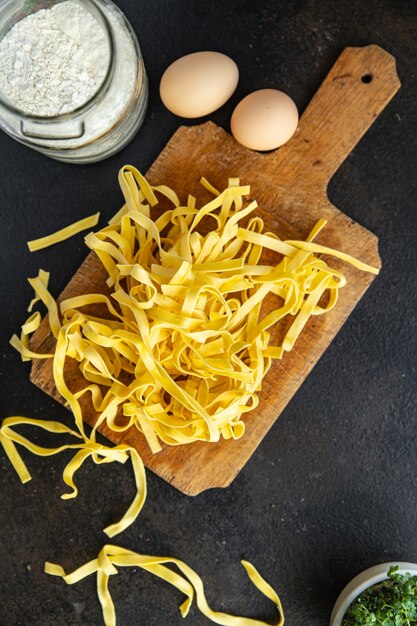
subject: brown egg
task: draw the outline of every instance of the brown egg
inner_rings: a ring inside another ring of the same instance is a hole
[[[191,53],[173,62],[165,71],[160,82],[160,95],[164,105],[173,113],[184,118],[194,118],[204,116],[218,109],[231,97],[237,86],[239,75],[238,67],[232,59],[222,53],[210,51]]]
[[[275,149],[286,143],[293,135],[297,128],[299,118],[297,108],[293,100],[283,92],[275,89],[263,89],[254,92],[245,97],[236,107],[231,118],[231,131],[236,140],[244,146],[253,150],[266,151]]]

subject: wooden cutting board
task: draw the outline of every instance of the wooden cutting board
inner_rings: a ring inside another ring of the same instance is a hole
[[[202,174],[219,189],[226,187],[228,177],[239,177],[243,183],[251,186],[251,199],[257,198],[260,214],[267,228],[283,238],[304,239],[319,217],[328,219],[328,225],[316,241],[351,254],[372,265],[380,267],[377,238],[332,205],[327,196],[328,181],[400,87],[393,57],[377,46],[371,45],[363,48],[348,48],[344,50],[301,118],[298,131],[288,144],[277,151],[265,154],[249,151],[235,142],[231,135],[210,122],[197,126],[179,128],[149,170],[147,176],[153,184],[164,183],[174,188],[185,201],[187,193],[201,195],[199,180]],[[99,430],[114,443],[125,443],[138,449],[147,467],[186,494],[195,495],[209,488],[228,486],[247,461],[332,340],[375,277],[344,265],[343,270],[348,278],[348,286],[342,289],[337,307],[327,315],[311,318],[293,350],[279,362],[275,362],[265,379],[258,408],[246,417],[246,434],[238,441],[222,441],[218,443],[197,443],[164,449],[156,455],[152,455],[144,439],[135,428],[119,435],[102,426]],[[91,252],[59,299],[104,290],[105,275],[95,255]],[[51,361],[33,361],[31,381],[56,399],[62,401],[53,384]],[[31,342],[35,349],[48,353],[54,345],[45,319]],[[75,390],[83,384],[75,361],[66,372],[67,383]],[[91,426],[96,418],[91,406],[85,405],[86,420]]]

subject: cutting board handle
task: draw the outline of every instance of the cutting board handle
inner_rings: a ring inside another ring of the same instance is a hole
[[[317,183],[321,181],[325,192],[329,180],[401,86],[398,76],[394,57],[377,45],[370,45],[365,47],[347,48],[343,51],[303,114],[296,134],[288,144],[274,153],[266,154],[266,159],[274,169],[278,166],[288,165],[288,174],[297,171],[299,163],[303,163],[302,176],[297,175],[297,186],[307,187],[314,186],[317,190]]]

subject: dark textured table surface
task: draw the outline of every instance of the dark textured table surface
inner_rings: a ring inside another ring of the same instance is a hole
[[[202,575],[212,607],[272,620],[273,608],[247,583],[239,562],[242,557],[252,561],[278,590],[285,606],[287,626],[326,626],[338,592],[358,571],[385,560],[417,560],[417,414],[416,358],[417,350],[417,225],[416,196],[417,5],[412,1],[377,0],[231,1],[118,0],[139,36],[150,81],[151,99],[143,129],[126,149],[109,160],[91,166],[73,166],[52,161],[0,134],[0,211],[1,305],[0,310],[1,416],[20,414],[42,418],[68,419],[67,411],[29,383],[29,369],[7,343],[22,321],[31,295],[26,279],[42,267],[52,271],[51,289],[57,295],[86,255],[82,235],[51,249],[30,255],[25,242],[100,209],[104,223],[121,204],[116,171],[127,161],[145,171],[181,122],[162,107],[157,88],[163,69],[177,57],[196,50],[215,49],[236,59],[242,76],[232,100],[210,118],[227,129],[234,105],[248,92],[263,87],[277,87],[289,92],[302,112],[344,46],[377,43],[396,56],[403,87],[331,181],[329,197],[341,209],[378,235],[384,270],[230,489],[209,491],[195,498],[185,497],[149,472],[149,499],[138,522],[114,542],[137,551],[181,557]],[[135,491],[129,467],[86,463],[78,476],[79,498],[64,502],[59,497],[64,488],[60,474],[68,457],[45,459],[25,455],[34,479],[23,487],[1,452],[0,557],[0,626],[100,625],[101,617],[93,576],[72,587],[43,573],[44,560],[59,562],[70,570],[96,556],[106,539],[100,530],[122,512]],[[139,571],[125,570],[111,580],[120,625],[169,626],[183,623],[177,607],[183,598],[165,583]],[[186,623],[197,626],[210,623],[193,608]]]

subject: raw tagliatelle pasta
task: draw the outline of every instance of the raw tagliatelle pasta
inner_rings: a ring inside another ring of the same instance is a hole
[[[92,573],[97,573],[97,589],[102,607],[104,619],[107,626],[115,626],[116,622],[115,608],[108,587],[109,576],[119,573],[117,567],[136,566],[161,578],[185,594],[187,598],[180,607],[181,615],[186,618],[195,595],[197,607],[205,616],[215,623],[225,626],[265,626],[265,622],[255,619],[236,616],[214,611],[209,607],[206,600],[202,581],[198,574],[181,560],[170,558],[144,555],[113,545],[105,545],[97,558],[79,568],[70,574],[66,574],[61,566],[50,563],[45,563],[45,571],[49,574],[62,577],[69,584],[74,584]],[[250,580],[260,591],[276,605],[279,614],[277,626],[281,626],[284,622],[283,610],[279,597],[270,585],[266,582],[255,568],[248,561],[241,561]],[[181,575],[166,565],[172,565],[179,569]]]
[[[23,326],[21,340],[13,336],[12,343],[25,358],[53,358],[55,384],[75,415],[78,427],[82,433],[81,395],[89,393],[98,417],[91,437],[104,421],[108,428],[119,431],[136,428],[142,432],[153,452],[161,450],[161,442],[172,445],[241,437],[244,432],[243,414],[256,408],[263,379],[273,359],[279,359],[292,348],[310,316],[324,314],[336,304],[339,290],[346,282],[345,276],[314,255],[324,252],[347,261],[363,271],[378,271],[348,255],[311,242],[326,223],[320,220],[306,241],[281,241],[275,234],[263,232],[263,221],[258,217],[250,217],[256,208],[256,201],[244,206],[243,200],[250,190],[233,178],[222,194],[206,184],[216,197],[199,209],[191,195],[183,206],[173,191],[165,186],[152,187],[134,167],[126,166],[120,172],[119,181],[127,203],[106,228],[85,237],[86,245],[94,251],[107,271],[111,296],[88,293],[64,300],[58,307],[40,276],[30,280],[36,295],[48,307],[50,327],[57,341],[54,354],[35,355],[29,348],[27,337],[36,327],[41,318],[32,316]],[[72,393],[65,383],[64,364],[67,358],[76,359],[86,384],[80,393]],[[291,316],[292,323],[278,345],[270,345],[270,328],[286,316]],[[172,205],[156,219],[151,219],[150,209],[157,204],[157,193]],[[278,307],[265,313],[263,306],[268,295],[278,296]],[[267,264],[261,256],[264,250],[277,252],[276,262]],[[210,219],[211,228],[207,234],[200,234],[199,227]],[[88,313],[90,305],[101,306],[102,315]],[[326,306],[320,304],[324,293],[328,295]]]
[[[15,335],[10,341],[24,360],[52,358],[54,382],[74,416],[75,430],[56,422],[18,417],[6,418],[0,430],[0,442],[23,483],[31,478],[16,446],[21,445],[36,455],[49,456],[71,448],[76,453],[63,472],[64,482],[73,490],[62,498],[77,496],[74,475],[88,457],[96,463],[123,462],[131,458],[137,489],[136,496],[123,518],[103,531],[111,538],[135,521],[146,499],[146,477],[142,461],[136,449],[121,445],[113,447],[97,443],[96,430],[103,424],[119,433],[137,427],[155,454],[162,446],[243,437],[245,414],[256,408],[262,381],[272,362],[291,349],[311,316],[324,314],[336,305],[339,290],[347,283],[344,275],[315,255],[325,253],[349,263],[361,270],[375,273],[379,271],[343,253],[312,242],[326,223],[319,219],[306,241],[281,241],[274,233],[264,232],[263,220],[253,215],[257,202],[243,203],[250,187],[240,185],[239,179],[230,179],[228,187],[220,193],[203,178],[202,183],[215,197],[200,209],[191,195],[183,205],[173,190],[163,185],[152,187],[136,169],[126,165],[118,175],[126,203],[105,228],[84,238],[88,247],[94,251],[107,273],[108,293],[85,293],[57,303],[48,290],[49,273],[42,271],[29,281],[36,294],[28,309],[32,314],[23,325],[20,338]],[[69,584],[97,571],[98,590],[106,626],[115,624],[114,608],[107,588],[108,576],[117,572],[115,565],[137,565],[174,584],[189,597],[181,610],[186,615],[194,593],[200,610],[218,625],[259,625],[263,622],[213,612],[207,605],[199,576],[179,560],[140,555],[114,546],[105,546],[99,557],[67,577],[59,566],[47,565],[46,572],[63,576]],[[50,328],[56,342],[52,353],[40,354],[31,350],[29,337],[41,324],[40,314],[31,310],[39,300],[47,307]],[[51,448],[36,445],[15,430],[21,424],[37,426],[50,432],[75,438],[74,442]],[[251,565],[244,565],[253,583],[279,607],[281,625],[284,616],[277,596]],[[86,382],[79,390],[69,389],[64,369],[68,360],[79,362],[80,378]],[[98,418],[89,436],[85,431],[81,398],[88,395]],[[286,316],[291,321],[280,341],[271,346],[270,329]],[[160,195],[164,211],[152,220],[151,208],[156,206]],[[278,306],[273,309],[264,306],[268,296],[275,296]],[[163,565],[168,562],[177,565],[185,578]],[[277,255],[273,262],[267,262],[263,251]]]
[[[54,233],[35,240],[30,241],[27,243],[28,247],[31,252],[37,251],[61,242],[87,229],[93,228],[99,222],[100,212],[82,219]]]

